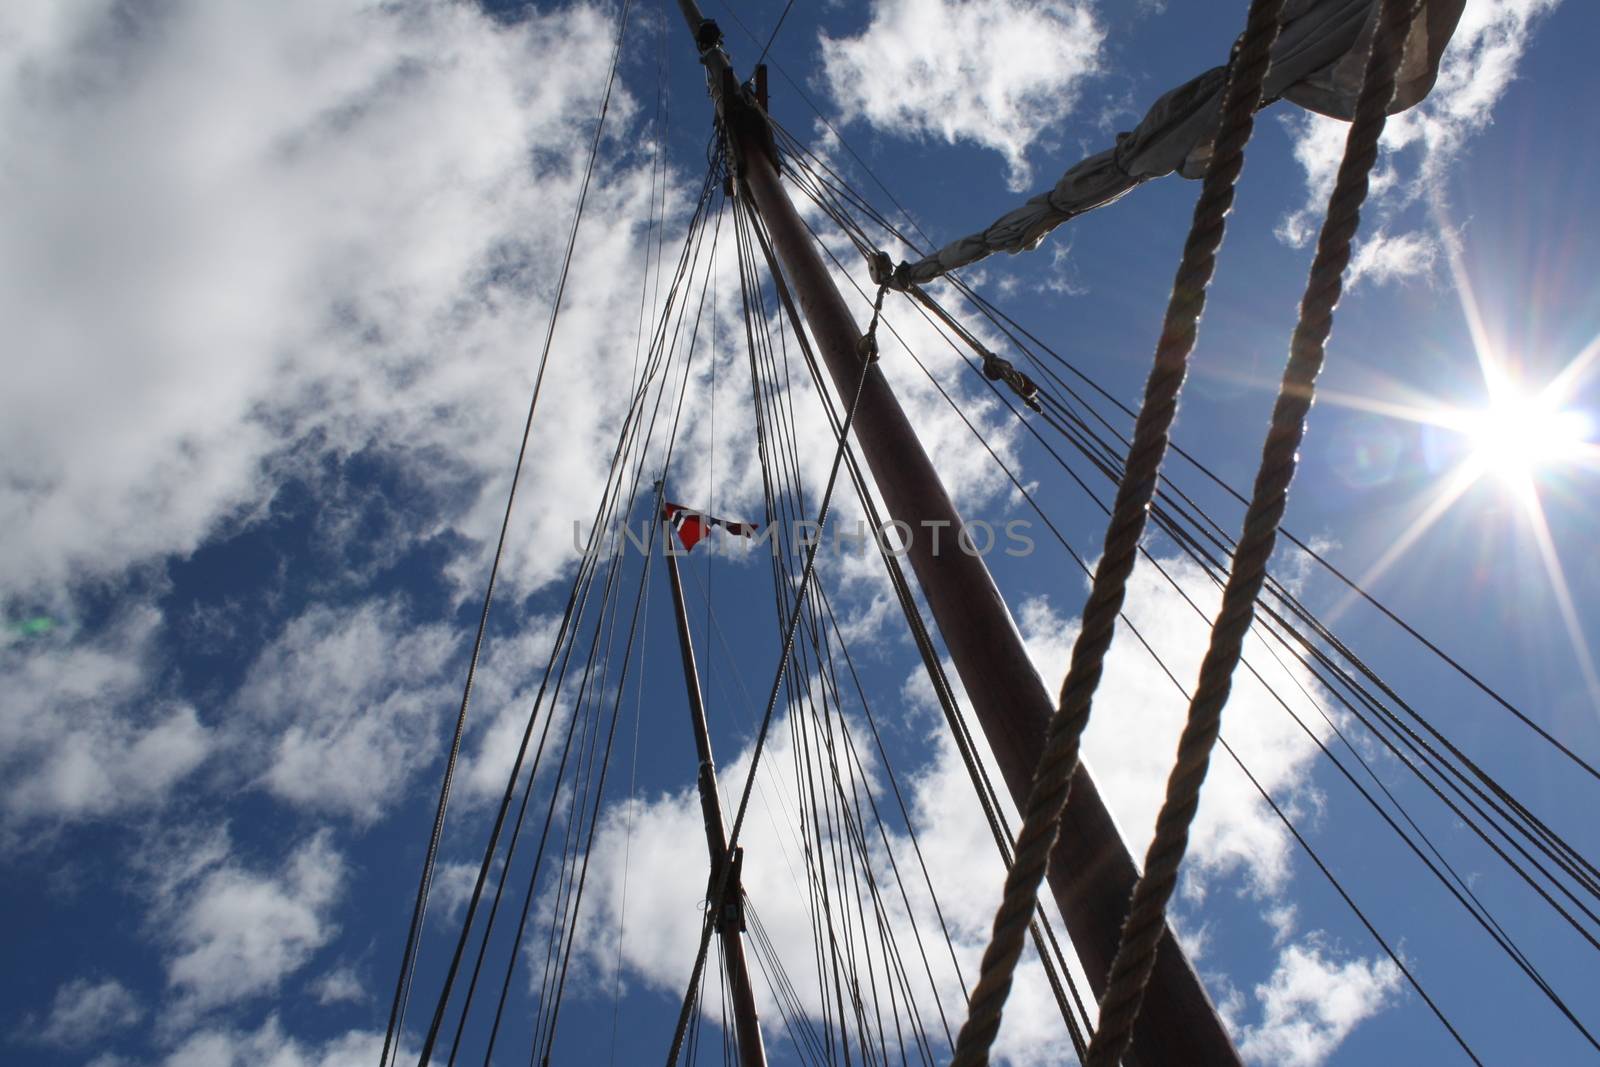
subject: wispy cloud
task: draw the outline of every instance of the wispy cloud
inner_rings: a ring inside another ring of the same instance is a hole
[[[168,985],[179,997],[169,1010],[180,1021],[212,1008],[271,992],[289,975],[299,970],[337,932],[330,911],[339,898],[345,876],[344,860],[325,830],[308,838],[290,852],[276,871],[252,870],[228,855],[219,855],[212,839],[184,878],[164,887],[158,896],[154,915],[172,949],[167,964]]]
[[[821,38],[825,79],[846,120],[861,116],[885,133],[938,137],[952,144],[964,141],[999,151],[1007,160],[1009,185],[1016,191],[1026,187],[1032,177],[1026,154],[1033,141],[1073,111],[1084,79],[1097,72],[1105,36],[1089,3],[1073,0],[1026,3],[1015,0],[873,0],[868,26],[855,37]]]
[[[1519,65],[1540,18],[1556,7],[1561,0],[1467,0],[1458,28],[1444,54],[1434,89],[1422,103],[1390,119],[1382,142],[1379,167],[1374,173],[1370,209],[1379,223],[1358,248],[1351,276],[1352,285],[1364,279],[1379,283],[1432,274],[1441,250],[1438,236],[1427,226],[1404,226],[1395,219],[1399,212],[1430,193],[1436,193],[1471,138],[1492,123],[1495,107],[1517,77]],[[1332,188],[1349,125],[1307,112],[1294,112],[1281,119],[1293,138],[1294,154],[1306,177],[1306,205],[1281,219],[1276,233],[1283,242],[1300,247],[1313,239]]]
[[[334,608],[317,604],[293,620],[259,653],[233,702],[234,739],[262,763],[261,784],[279,799],[306,810],[349,815],[365,822],[377,818],[434,752],[433,739],[443,711],[450,705],[456,679],[443,673],[459,646],[460,636],[448,625],[414,625],[399,601],[379,601]]]
[[[21,1040],[69,1048],[81,1047],[98,1042],[113,1032],[131,1027],[143,1019],[145,1012],[139,998],[116,978],[96,979],[81,977],[65,983],[57,989],[48,1015],[42,1020],[29,1015],[13,1036]]]
[[[378,1061],[383,1045],[383,1034],[367,1031],[351,1031],[324,1041],[301,1040],[288,1033],[275,1012],[256,1030],[210,1027],[197,1031],[186,1038],[161,1061],[162,1067],[245,1067],[249,1065],[270,1064],[274,1067],[360,1067]],[[403,1046],[396,1058],[402,1062],[419,1054]]]
[[[0,643],[0,771],[4,771],[4,821],[13,827],[111,815],[146,808],[163,800],[174,786],[200,766],[213,747],[214,737],[189,704],[164,698],[149,688],[159,654],[156,639],[164,618],[155,608],[146,605],[128,607],[92,637],[83,637],[68,626],[39,638]]]
[[[363,1003],[370,997],[365,984],[353,965],[343,964],[325,973],[310,983],[309,990],[323,1006],[342,1003]]]

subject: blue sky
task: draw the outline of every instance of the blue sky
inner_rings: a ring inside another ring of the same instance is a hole
[[[375,1063],[480,597],[611,48],[616,9],[449,3],[120,4],[10,3],[0,22],[0,310],[9,381],[0,402],[0,610],[0,901],[11,920],[0,961],[5,1062],[116,1065]],[[1471,0],[1434,97],[1393,123],[1285,524],[1580,755],[1600,760],[1600,698],[1589,647],[1600,626],[1593,450],[1545,440],[1555,416],[1474,424],[1491,402],[1569,375],[1556,407],[1600,428],[1600,385],[1582,355],[1600,334],[1593,237],[1595,147],[1580,110],[1593,94],[1593,5],[1555,0]],[[860,7],[794,4],[771,52],[936,241],[975,231],[1134,123],[1155,96],[1224,58],[1244,6],[876,0]],[[678,247],[704,166],[710,107],[675,10],[636,8],[562,311],[463,751],[406,1043],[414,1049],[573,574],[572,523],[591,514],[630,387],[648,242]],[[1451,1062],[1456,1047],[1238,774],[1214,770],[1174,918],[1249,1059],[1262,1063]],[[554,1062],[645,1062],[663,1052],[697,937],[704,870],[671,616],[656,572],[629,683]],[[1486,1062],[1579,1062],[1591,1049],[1489,943],[1258,687],[1240,684],[1223,729]],[[1176,440],[1240,489],[1251,482],[1340,128],[1278,104],[1259,121],[1185,394]],[[982,263],[967,278],[1125,403],[1138,397],[1198,185],[1172,177],[1064,227],[1031,254]],[[977,960],[1000,871],[875,563],[836,558],[818,572],[845,624],[964,957]],[[1590,780],[1445,665],[1288,552],[1280,572],[1364,661],[1588,857],[1600,852]],[[671,493],[735,518],[761,515],[733,250],[724,230]],[[722,630],[699,648],[724,789],[737,789],[777,653],[769,580],[761,561],[723,544],[689,559],[691,611],[713,610]],[[1183,705],[1126,639],[1113,655],[1086,754],[1137,854],[1147,839]],[[1596,964],[1588,947],[1391,759],[1366,740],[1362,751],[1588,1024]],[[1087,558],[1097,553],[1103,516],[902,305],[893,321]],[[1030,513],[906,355],[891,345],[883,362],[965,514],[998,522]],[[992,562],[1047,684],[1060,680],[1086,584],[1066,554],[1047,544],[1032,558]],[[1128,613],[1181,678],[1193,679],[1206,629],[1149,568],[1139,570]],[[810,951],[777,834],[750,837],[746,886],[797,972]],[[1071,1049],[1030,962],[1000,1044],[1013,1063],[1058,1063]],[[771,110],[885,209],[885,199],[774,72]],[[808,490],[820,488],[832,450],[814,390],[795,385]],[[512,986],[510,1056],[523,1055],[538,1001],[525,973]],[[1240,511],[1179,463],[1170,473],[1233,530]],[[740,4],[737,17],[764,41],[783,5]],[[789,747],[766,754],[763,789],[793,786]],[[740,70],[759,48],[714,1]],[[1341,718],[1325,691],[1292,671],[1275,681]],[[1208,610],[1216,598],[1195,569],[1171,569]],[[1487,439],[1529,463],[1481,467]],[[773,1028],[774,1062],[798,1062]]]

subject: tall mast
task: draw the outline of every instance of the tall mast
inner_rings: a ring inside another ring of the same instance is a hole
[[[728,859],[727,840],[699,679],[686,610],[676,552],[670,542],[672,527],[664,522],[664,542],[693,733],[698,757],[698,788],[711,866],[708,886],[708,902],[715,908],[718,902],[709,898],[721,882],[722,866]],[[741,935],[744,927],[740,873],[743,851],[741,847],[732,858],[733,870],[727,884],[725,902],[713,917],[713,925],[721,940],[734,1013],[736,1043],[741,1067],[765,1067],[766,1059]]]
[[[1023,809],[1054,704],[1032,663],[1007,607],[982,559],[954,549],[964,524],[878,365],[866,369],[854,420],[855,433],[891,518],[909,524],[911,564],[1015,804]],[[762,220],[839,395],[850,397],[862,375],[859,329],[779,180],[766,114],[737,86],[716,24],[703,18],[694,0],[678,0],[707,70],[708,85],[730,141],[741,190]],[[1125,911],[1137,878],[1137,868],[1085,766],[1079,764],[1048,873],[1049,885],[1096,997],[1103,993]],[[1149,1067],[1168,1064],[1237,1067],[1241,1062],[1200,980],[1168,928],[1165,933],[1125,1064]],[[933,549],[935,533],[944,551]]]

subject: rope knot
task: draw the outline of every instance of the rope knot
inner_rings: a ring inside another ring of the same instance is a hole
[[[1030,409],[1037,413],[1042,413],[1043,409],[1038,385],[1024,372],[1018,369],[1007,360],[991,352],[983,350],[983,372],[990,381],[1004,381]]]

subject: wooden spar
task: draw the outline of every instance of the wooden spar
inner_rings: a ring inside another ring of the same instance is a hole
[[[670,523],[663,523],[664,542],[691,720],[698,760],[697,781],[711,866],[707,895],[719,884],[723,863],[727,861],[727,842],[701,690]],[[738,850],[732,860],[734,867],[727,889],[727,902],[713,921],[721,940],[733,1007],[736,1043],[741,1067],[765,1067],[766,1058],[741,935],[744,928],[739,868],[743,849]]]
[[[867,368],[853,428],[891,518],[911,527],[911,564],[1015,804],[1023,808],[1054,705],[1030,659],[1008,609],[982,559],[958,550],[957,535],[965,526],[878,365]],[[732,68],[713,22],[703,19],[694,0],[678,0],[708,73],[708,84],[732,146],[742,190],[766,226],[773,247],[840,396],[852,396],[861,371],[856,322],[779,180],[764,112],[733,86]],[[1096,998],[1102,994],[1138,870],[1086,768],[1081,766],[1073,780],[1059,840],[1050,862],[1048,882]],[[1150,1066],[1237,1067],[1241,1062],[1200,980],[1169,929],[1165,933],[1125,1065]]]

